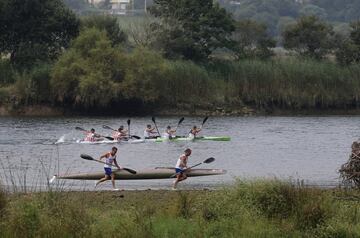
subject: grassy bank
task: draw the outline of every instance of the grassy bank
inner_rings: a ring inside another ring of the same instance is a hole
[[[235,186],[215,191],[134,191],[112,192],[83,192],[20,194],[0,194],[0,214],[2,218],[0,224],[0,237],[154,237],[359,237],[360,233],[360,195],[359,191],[329,190],[310,188],[301,188],[277,181],[266,181],[243,182],[239,181]]]
[[[15,74],[13,82],[9,79],[0,90],[0,105],[15,113],[20,112],[27,107],[37,105],[52,105],[65,111],[90,112],[97,112],[103,114],[114,112],[114,108],[122,108],[121,112],[125,114],[145,114],[171,111],[171,114],[192,114],[239,115],[259,113],[270,113],[313,112],[320,111],[327,112],[348,111],[356,113],[360,105],[360,65],[355,65],[344,67],[331,62],[323,62],[290,58],[265,61],[249,60],[237,62],[220,62],[204,65],[200,65],[185,61],[167,61],[154,52],[138,50],[127,56],[130,63],[124,71],[125,77],[119,81],[105,81],[110,83],[112,93],[90,90],[92,88],[107,88],[96,77],[88,78],[85,74],[79,78],[70,78],[63,72],[48,66],[43,66],[30,72],[21,74]],[[44,89],[43,81],[47,81],[46,85],[52,90]]]

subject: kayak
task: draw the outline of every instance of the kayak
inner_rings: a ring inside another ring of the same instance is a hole
[[[91,142],[92,141],[77,140],[76,143],[85,144],[115,144],[119,143],[121,144],[123,143],[128,144],[132,144],[143,143],[146,141],[143,139],[131,139],[129,140],[123,140],[119,141],[115,140],[111,141],[112,140],[102,140]]]
[[[148,169],[138,170],[136,174],[132,174],[124,170],[118,170],[114,171],[115,175],[115,179],[120,180],[129,180],[162,179],[166,179],[173,178],[175,172],[175,168],[169,167],[157,167],[153,169]],[[104,177],[104,172],[99,172],[95,173],[84,173],[76,174],[54,175],[58,179],[64,179],[87,180],[98,180]],[[221,175],[226,174],[226,170],[218,169],[191,169],[187,174],[188,177],[208,176],[213,175]]]
[[[230,137],[226,136],[204,136],[200,137],[196,137],[194,138],[188,137],[177,137],[173,139],[164,138],[160,137],[156,139],[149,139],[149,141],[161,142],[172,141],[176,141],[174,142],[181,141],[230,141],[231,139]],[[148,141],[147,139],[146,141]]]

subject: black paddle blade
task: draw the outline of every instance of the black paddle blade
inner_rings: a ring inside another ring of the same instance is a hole
[[[127,121],[128,126],[129,124],[130,126],[131,121],[129,118]]]
[[[80,157],[83,159],[90,160],[94,160],[94,158],[89,155],[85,154],[81,154]]]
[[[132,174],[136,174],[137,172],[134,170],[127,168],[122,168],[122,169],[127,171],[128,172]]]
[[[206,124],[205,123],[208,119],[210,117],[205,117],[202,123],[202,124]]]
[[[183,122],[185,118],[183,117],[179,120],[178,125],[182,123]]]
[[[155,118],[156,117],[152,117],[152,121],[155,123],[156,123]]]
[[[137,139],[141,139],[141,137],[135,135],[131,135],[131,138]]]
[[[216,160],[215,159],[215,158],[211,157],[207,159],[202,163],[211,163]]]
[[[106,136],[105,138],[111,141],[115,140],[114,139],[113,137],[108,137]]]
[[[111,130],[113,129],[106,125],[101,126],[105,129],[111,129]]]
[[[80,127],[75,127],[76,130],[86,131],[86,130]]]

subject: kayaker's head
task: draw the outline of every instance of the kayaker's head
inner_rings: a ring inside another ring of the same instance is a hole
[[[170,130],[171,128],[171,126],[167,126],[167,129]]]
[[[118,147],[112,147],[111,154],[111,155],[115,155],[116,154],[118,149],[116,148]]]
[[[196,124],[194,127],[193,125],[193,130],[196,130],[197,128]]]
[[[124,127],[125,126],[121,125],[118,130],[119,131],[125,130],[124,129]]]
[[[93,133],[95,133],[95,129],[93,128],[91,128],[90,132]]]
[[[146,127],[149,129],[151,129],[151,125],[149,123]]]
[[[184,151],[186,156],[190,156],[192,152],[193,151],[189,148],[188,148]]]

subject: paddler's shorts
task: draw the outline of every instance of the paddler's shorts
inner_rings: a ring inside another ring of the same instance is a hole
[[[104,168],[105,172],[105,175],[111,176],[112,172],[112,169],[110,168]]]
[[[176,174],[181,174],[185,171],[179,168],[175,168]]]

